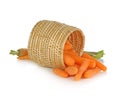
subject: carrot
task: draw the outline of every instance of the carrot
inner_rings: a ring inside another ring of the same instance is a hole
[[[72,76],[78,73],[78,69],[77,66],[69,66],[65,68],[65,71],[71,76]]]
[[[64,50],[71,50],[72,48],[72,44],[67,40],[64,46]]]
[[[90,62],[88,68],[95,68],[96,66],[96,62],[93,60],[91,60],[89,59]]]
[[[88,78],[92,77],[98,73],[99,71],[100,73],[100,69],[97,67],[93,69],[88,69],[88,70],[84,72],[83,76],[84,78]]]
[[[55,74],[61,77],[67,78],[68,77],[68,73],[63,70],[58,68],[54,68],[53,71]]]
[[[75,60],[70,56],[68,54],[64,54],[64,62],[67,66],[71,66],[75,64]]]
[[[77,81],[81,79],[82,75],[87,69],[89,65],[88,61],[83,61],[85,62],[81,63],[81,65],[79,69],[79,72],[74,76],[74,80],[75,80]]]
[[[28,50],[25,48],[21,48],[16,51],[12,50],[11,49],[10,54],[19,56],[23,56],[28,55]]]
[[[20,48],[22,49],[18,49],[18,53],[20,54],[17,55],[22,56],[28,55],[28,50],[25,48]]]
[[[26,56],[21,56],[17,57],[17,59],[22,60],[29,60],[30,59],[28,55],[24,55]]]
[[[70,50],[64,50],[64,53],[67,53],[74,56],[78,56],[78,55],[75,51],[74,49]]]
[[[82,57],[90,59],[95,61],[96,62],[96,66],[102,70],[105,71],[107,70],[107,67],[97,60],[95,58],[84,52],[82,56]]]
[[[70,50],[71,51],[65,51],[65,53],[70,55],[75,61],[75,63],[80,65],[83,61],[87,60],[89,63],[89,68],[95,68],[96,64],[97,63],[93,60],[82,57],[79,56],[74,52]]]
[[[77,64],[73,65],[79,69],[80,67],[81,66]]]
[[[72,43],[71,45],[70,42],[67,40],[64,46],[64,53],[63,58],[64,56],[64,62],[66,66],[65,65],[65,69],[54,68],[53,71],[53,72],[59,76],[64,77],[74,76],[74,80],[78,81],[79,80],[83,77],[85,78],[89,78],[95,75],[102,70],[105,71],[106,71],[107,68],[102,63],[98,61],[93,57],[87,53],[84,52],[82,56],[79,56],[72,47]],[[103,52],[102,53],[98,52],[100,53],[96,56],[100,58],[102,56]]]
[[[75,63],[80,65],[84,60],[88,60],[85,58],[83,58],[77,55],[73,50],[68,50],[70,51],[64,51],[64,54],[69,54],[75,61]]]
[[[68,39],[65,43],[65,45],[71,45],[71,44]]]

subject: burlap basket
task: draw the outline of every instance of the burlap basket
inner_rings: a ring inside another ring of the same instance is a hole
[[[54,67],[63,68],[65,67],[63,59],[64,43],[65,45],[66,40],[69,40],[71,43],[75,51],[80,55],[82,55],[83,51],[85,38],[83,32],[79,29],[65,24],[54,21],[43,20],[43,21],[38,22],[34,27],[31,32],[28,44],[28,52],[30,59],[37,63],[38,64],[42,66],[49,67]]]

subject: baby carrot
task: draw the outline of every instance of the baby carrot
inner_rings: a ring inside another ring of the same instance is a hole
[[[71,44],[68,39],[65,43],[67,45],[71,45]]]
[[[64,50],[71,50],[73,48],[69,45],[65,45],[64,48]]]
[[[93,60],[91,60],[89,59],[90,62],[88,68],[95,68],[96,66],[96,62]]]
[[[67,40],[64,46],[64,50],[68,50],[72,49],[72,44]]]
[[[85,58],[83,58],[77,55],[74,51],[70,50],[71,51],[64,51],[64,54],[69,54],[75,61],[75,63],[80,65],[83,61],[88,60]]]
[[[73,50],[68,50],[70,51],[66,51],[64,52],[70,55],[71,55],[72,59],[73,57],[75,61],[75,63],[80,65],[83,61],[87,60],[89,63],[89,68],[95,68],[96,64],[97,63],[93,60],[86,58],[78,56]]]
[[[74,80],[78,81],[79,80],[81,79],[82,75],[87,69],[89,65],[90,64],[86,61],[85,60],[82,64],[81,62],[81,65],[79,69],[79,72],[75,75]]]
[[[81,66],[77,64],[73,65],[79,69],[80,67]]]
[[[99,71],[100,73],[100,69],[97,67],[93,69],[88,69],[88,70],[84,72],[83,76],[84,78],[88,78],[92,77],[98,73]]]
[[[68,73],[63,70],[58,68],[54,68],[53,71],[55,74],[61,77],[67,78],[68,77]]]
[[[69,66],[65,68],[65,71],[71,76],[72,74],[72,76],[78,73],[78,69],[77,66]]]
[[[100,68],[101,70],[106,71],[107,69],[107,67],[97,60],[95,58],[84,52],[82,56],[82,57],[90,59],[95,61],[96,62],[96,66]]]
[[[17,59],[22,60],[29,60],[30,59],[28,55],[24,55],[26,56],[21,56],[17,57]]]
[[[75,60],[70,56],[68,54],[64,54],[64,62],[67,66],[71,66],[75,64]]]

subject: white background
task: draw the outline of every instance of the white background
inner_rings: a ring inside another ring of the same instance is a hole
[[[119,62],[120,54],[120,45],[119,47],[120,37],[119,33],[120,31],[120,5],[119,0],[0,0],[0,96],[42,96],[40,95],[47,96],[106,96],[110,95],[111,96],[115,95],[119,96],[120,94],[119,89],[120,91],[120,60]],[[105,52],[105,56],[103,57],[104,63],[108,68],[107,72],[103,72],[92,78],[88,79],[82,79],[81,81],[75,82],[72,78],[66,79],[59,77],[52,73],[52,69],[45,68],[38,66],[33,62],[29,61],[20,61],[16,59],[16,56],[9,55],[9,51],[12,49],[16,50],[22,47],[27,47],[29,35],[34,25],[39,21],[44,19],[57,21],[80,28],[84,33],[86,37],[85,46],[85,50],[90,51],[97,51],[103,49]]]

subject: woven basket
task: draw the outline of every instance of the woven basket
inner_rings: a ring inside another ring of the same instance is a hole
[[[28,52],[30,59],[34,61],[42,66],[49,67],[54,67],[63,68],[65,67],[63,59],[63,55],[64,45],[67,39],[68,40],[71,42],[71,43],[75,51],[81,56],[83,51],[85,38],[83,32],[79,29],[65,24],[54,21],[43,20],[43,21],[38,22],[34,27],[30,35],[30,36],[28,44]]]

